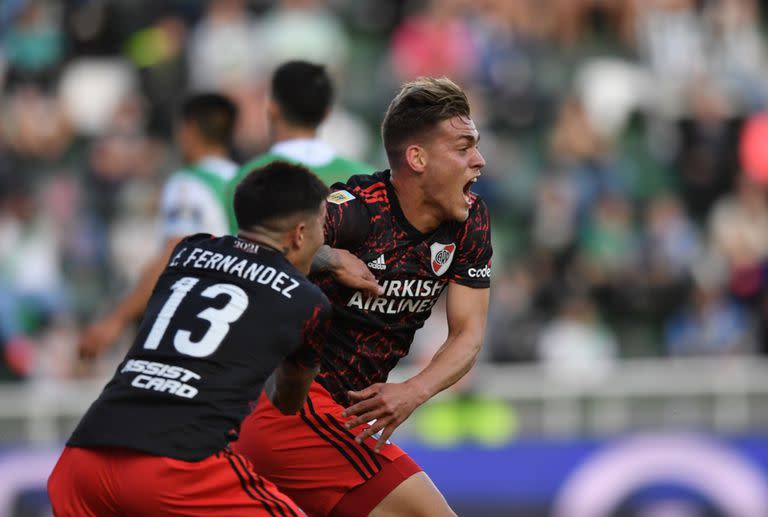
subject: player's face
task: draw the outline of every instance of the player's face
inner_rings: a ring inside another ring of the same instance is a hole
[[[467,219],[471,205],[470,190],[473,183],[477,181],[485,162],[477,146],[480,137],[471,118],[457,116],[441,122],[425,144],[427,162],[425,169],[423,191],[426,197],[426,204],[436,210],[440,219],[463,221]]]

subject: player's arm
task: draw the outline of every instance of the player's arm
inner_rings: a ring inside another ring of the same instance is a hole
[[[339,248],[333,248],[328,245],[323,245],[316,254],[311,267],[311,274],[329,273],[342,285],[362,291],[369,295],[377,296],[383,294],[383,289],[378,283],[375,277],[365,263],[347,250]]]
[[[449,331],[448,337],[425,368],[412,378],[402,383],[378,383],[360,391],[350,391],[349,396],[354,404],[345,411],[345,416],[355,416],[346,425],[351,428],[376,419],[374,424],[359,434],[356,439],[361,441],[378,432],[383,431],[375,449],[380,450],[398,426],[420,405],[438,393],[461,379],[474,365],[483,340],[489,300],[489,289],[470,287],[451,282],[449,286],[447,296],[447,316]]]
[[[320,302],[314,306],[310,317],[301,323],[301,344],[297,350],[287,357],[283,361],[266,381],[264,389],[268,397],[279,411],[284,414],[294,414],[300,410],[305,401],[312,383],[320,368],[320,358],[330,326],[332,314],[331,304],[324,295],[320,294]]]
[[[183,237],[167,238],[164,248],[158,255],[154,256],[142,270],[138,281],[131,291],[118,302],[117,306],[104,317],[89,325],[79,337],[79,353],[82,358],[90,359],[99,355],[111,345],[116,342],[129,323],[137,319],[143,312],[159,277],[168,261],[173,250]]]
[[[269,399],[280,412],[287,415],[297,413],[303,405],[312,382],[319,371],[319,365],[313,368],[308,368],[292,361],[286,359],[272,374],[267,380],[264,389]]]
[[[316,253],[311,268],[311,275],[331,274],[338,283],[374,296],[383,295],[383,290],[365,263],[349,251],[360,245],[366,239],[370,225],[370,216],[365,205],[347,190],[337,190],[329,195],[327,204],[326,219],[324,223],[325,243]],[[333,188],[345,188],[344,184],[335,184]]]

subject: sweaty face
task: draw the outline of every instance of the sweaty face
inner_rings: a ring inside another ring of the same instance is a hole
[[[485,162],[477,147],[479,135],[471,118],[457,116],[439,123],[436,129],[432,132],[423,146],[426,152],[426,164],[424,178],[424,190],[426,198],[426,204],[434,209],[441,220],[452,220],[463,221],[467,219],[472,202],[470,192],[473,183],[477,181]]]

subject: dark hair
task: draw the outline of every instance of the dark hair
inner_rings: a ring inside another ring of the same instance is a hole
[[[470,117],[470,110],[468,100],[462,89],[448,78],[421,78],[405,84],[391,102],[385,114],[382,124],[382,140],[391,166],[399,162],[409,140],[423,135],[444,120],[457,116]]]
[[[204,139],[210,143],[228,146],[231,142],[235,128],[238,112],[236,105],[229,99],[222,95],[214,93],[201,93],[187,98],[182,105],[180,113],[182,120],[194,123],[199,129]]]
[[[302,213],[311,213],[318,210],[322,201],[329,195],[329,190],[319,178],[304,166],[283,161],[273,161],[266,165],[250,171],[236,188],[234,196],[234,210],[239,229],[246,229],[272,221]]]
[[[272,97],[280,108],[284,118],[290,123],[301,126],[315,128],[324,120],[333,99],[333,86],[324,66],[298,60],[285,62],[276,69],[272,77],[271,92]]]

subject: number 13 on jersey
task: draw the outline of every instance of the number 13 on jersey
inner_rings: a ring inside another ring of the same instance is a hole
[[[211,355],[220,345],[229,331],[230,324],[238,320],[247,308],[249,301],[248,297],[244,290],[234,284],[218,283],[208,287],[199,294],[203,297],[213,299],[222,294],[229,296],[229,302],[222,308],[209,307],[198,313],[197,317],[210,322],[210,327],[201,339],[197,341],[191,341],[191,331],[182,329],[176,332],[173,342],[175,349],[182,354],[198,357],[205,357]],[[143,345],[145,349],[157,349],[168,327],[171,320],[184,299],[200,280],[194,277],[182,277],[171,286],[171,294],[158,314],[148,335]]]

